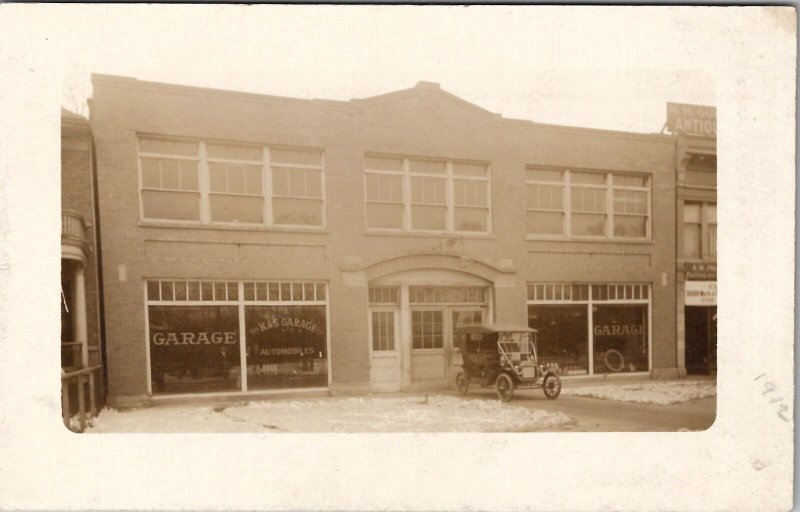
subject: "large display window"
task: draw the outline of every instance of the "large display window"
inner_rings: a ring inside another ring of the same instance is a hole
[[[237,390],[241,388],[238,310],[237,306],[150,306],[148,311],[152,386],[154,393],[181,393]]]
[[[326,312],[324,306],[245,306],[245,323],[247,331],[247,370],[248,390],[262,389],[327,386]]]
[[[645,284],[603,284],[536,283],[528,285],[528,310],[529,326],[537,330],[539,356],[544,361],[558,364],[564,375],[591,374],[604,374],[642,372],[650,370],[650,345],[649,322],[650,300],[649,286]]]
[[[328,385],[327,293],[325,284],[316,282],[158,281],[146,282],[148,326],[148,347],[151,391],[155,395],[323,387]]]

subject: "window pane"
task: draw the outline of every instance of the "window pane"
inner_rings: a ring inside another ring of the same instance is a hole
[[[146,152],[181,155],[188,155],[197,156],[198,152],[198,144],[194,142],[175,141],[141,138],[139,144],[140,151]]]
[[[232,301],[238,300],[238,282],[227,282],[227,300]]]
[[[571,189],[572,207],[572,211],[577,212],[606,212],[606,189],[600,189],[579,187],[575,187]]]
[[[193,281],[188,283],[188,299],[192,301],[196,301],[200,300],[200,282]]]
[[[455,162],[452,164],[453,170],[453,174],[457,176],[486,176],[487,172],[487,166],[482,164],[478,164],[464,163]]]
[[[572,235],[579,236],[603,236],[604,234],[605,215],[587,214],[572,214]]]
[[[213,300],[213,283],[209,282],[201,282],[201,300]]]
[[[418,160],[410,160],[410,169],[412,173],[442,174],[446,174],[446,162],[442,161]]]
[[[717,255],[717,224],[708,224],[708,235],[707,248],[708,256],[715,259]]]
[[[247,301],[252,301],[256,299],[256,287],[255,283],[251,282],[245,282],[243,287],[244,295],[243,299]]]
[[[532,209],[555,210],[563,210],[563,186],[539,185],[527,185],[527,208]]]
[[[291,301],[291,283],[280,283],[280,301]]]
[[[594,372],[598,374],[624,372],[645,371],[649,370],[647,334],[648,328],[646,305],[597,305],[593,313],[594,365]]]
[[[571,183],[592,184],[597,184],[601,185],[605,183],[605,174],[603,173],[574,172],[571,175]]]
[[[455,208],[455,230],[460,231],[485,232],[487,231],[487,211],[482,208]]]
[[[642,238],[646,237],[646,221],[647,217],[637,216],[626,216],[618,215],[614,217],[614,236],[617,237],[638,238]]]
[[[214,301],[223,301],[227,300],[226,295],[227,286],[225,282],[213,282],[214,292]]]
[[[161,188],[161,177],[159,163],[159,159],[142,157],[141,159],[142,185],[145,188]]]
[[[307,196],[307,185],[304,170],[290,170],[288,173],[289,190],[288,195],[294,197],[300,197]]]
[[[314,199],[293,199],[275,198],[273,201],[273,216],[275,224],[302,225],[309,225],[322,226],[322,201]]]
[[[701,226],[698,224],[685,224],[683,227],[683,252],[685,257],[698,258],[700,257],[700,248]]]
[[[645,214],[647,213],[647,193],[627,190],[614,190],[614,213]]]
[[[528,325],[537,330],[537,347],[540,364],[547,364],[554,363],[559,365],[564,375],[572,375],[587,374],[589,369],[588,361],[589,349],[588,320],[587,305],[568,306],[530,305],[528,309]]]
[[[454,188],[455,204],[459,206],[487,206],[487,182],[483,181],[467,180],[460,180],[456,179],[454,182]]]
[[[305,173],[307,189],[306,190],[306,195],[309,197],[322,198],[322,174],[320,171],[306,170]]]
[[[446,204],[445,185],[445,180],[437,178],[417,177],[412,177],[412,202],[416,203],[437,204]]]
[[[367,206],[367,226],[373,228],[389,228],[402,229],[403,225],[403,204],[387,204],[369,203]]]
[[[156,219],[193,220],[199,220],[199,194],[191,192],[176,192],[154,191],[146,190],[142,192],[143,209],[145,218]]]
[[[446,225],[446,207],[430,206],[412,206],[412,229],[444,230]]]
[[[238,160],[261,161],[263,157],[262,148],[260,147],[237,146],[227,145],[207,144],[207,152],[209,157],[227,159]]]
[[[262,181],[261,177],[262,173],[262,168],[258,166],[245,166],[245,172],[246,192],[249,194],[258,195],[262,195]]]
[[[245,183],[244,168],[240,165],[232,165],[227,165],[228,171],[227,180],[228,178],[228,192],[238,194],[242,194],[246,192]]]
[[[223,164],[209,163],[210,190],[213,192],[227,192],[227,179],[226,166]]]
[[[240,377],[239,316],[237,306],[185,306],[152,306],[148,308],[150,341],[151,375],[154,394],[223,391],[240,390]]]
[[[272,168],[273,190],[274,195],[281,196],[289,196],[289,172],[292,171],[282,168]]]
[[[527,232],[530,234],[544,234],[563,235],[563,214],[559,212],[541,212],[527,211],[526,216]]]
[[[316,299],[319,300],[325,300],[326,295],[325,290],[325,284],[323,283],[317,283],[316,286]]]
[[[684,222],[689,223],[701,223],[700,204],[686,203],[684,206]]]
[[[365,168],[372,170],[403,171],[402,159],[386,157],[366,156],[365,159]]]
[[[155,301],[160,300],[159,281],[147,281],[147,296],[148,300]]]
[[[176,190],[180,189],[180,184],[179,161],[170,159],[162,159],[160,162],[161,167],[162,185],[163,189],[171,189]]]
[[[180,172],[181,190],[194,191],[199,190],[198,179],[197,163],[193,161],[180,161]]]
[[[269,283],[268,288],[268,300],[273,301],[277,301],[281,300],[280,297],[280,287],[279,283]]]
[[[526,179],[533,181],[558,182],[563,182],[563,171],[559,170],[533,169],[526,169]]]
[[[257,197],[219,195],[211,194],[209,199],[210,203],[212,221],[229,222],[261,223],[263,220],[263,198]]]
[[[647,187],[647,176],[633,176],[627,175],[613,174],[613,180],[614,186]]]
[[[270,148],[270,159],[272,163],[322,166],[322,153],[316,150],[286,149]]]
[[[367,200],[373,201],[392,202],[402,202],[402,177],[397,175],[366,174],[367,186]]]
[[[304,300],[308,301],[312,301],[315,300],[315,292],[314,288],[315,288],[313,283],[306,283],[302,286],[304,286]]]

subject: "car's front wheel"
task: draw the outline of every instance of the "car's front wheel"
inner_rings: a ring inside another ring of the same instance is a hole
[[[497,393],[498,398],[503,402],[509,402],[513,396],[514,388],[514,384],[510,376],[504,373],[503,373],[498,376],[496,383]]]
[[[553,400],[557,399],[560,394],[561,390],[561,380],[559,376],[551,373],[545,376],[543,383],[543,390],[545,395],[547,399]]]

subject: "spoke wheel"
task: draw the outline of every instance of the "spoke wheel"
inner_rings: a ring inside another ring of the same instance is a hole
[[[459,372],[456,378],[456,386],[457,390],[460,395],[464,395],[468,392],[469,386],[469,382],[465,376],[464,372]]]
[[[548,374],[545,378],[543,382],[543,390],[545,395],[547,399],[554,400],[560,395],[562,385],[560,377],[554,374]]]
[[[496,383],[497,393],[498,398],[503,402],[507,402],[510,401],[513,395],[514,388],[514,384],[510,376],[504,373],[503,373],[498,376]]]
[[[612,372],[619,372],[623,370],[625,362],[622,353],[614,349],[610,349],[604,353],[604,362],[607,368]]]

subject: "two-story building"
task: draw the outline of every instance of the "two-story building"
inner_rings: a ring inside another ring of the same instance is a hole
[[[109,401],[117,405],[130,405],[188,394],[257,394],[281,391],[386,391],[450,386],[457,357],[451,335],[458,325],[483,322],[525,323],[537,329],[541,355],[560,365],[565,376],[635,374],[674,378],[683,366],[676,341],[676,137],[668,135],[628,133],[548,125],[502,117],[445,92],[437,84],[422,82],[410,89],[351,101],[305,100],[146,82],[124,77],[94,75],[91,105],[102,241]]]
[[[716,108],[709,106],[668,103],[667,128],[677,136],[676,151],[677,223],[678,228],[677,267],[677,323],[679,362],[684,362],[687,373],[712,373],[716,371],[717,329],[717,193]]]

